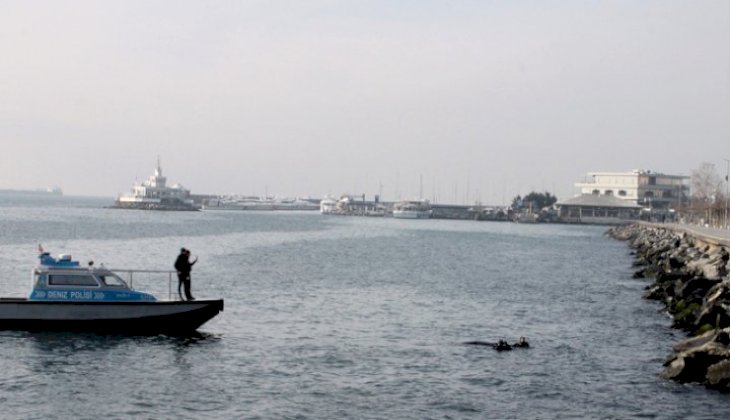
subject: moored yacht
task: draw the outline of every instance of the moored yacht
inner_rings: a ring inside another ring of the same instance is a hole
[[[432,214],[431,206],[428,200],[414,200],[410,201],[402,201],[393,205],[393,218],[412,219],[423,219],[430,218]]]
[[[321,214],[331,214],[336,213],[337,209],[337,201],[331,197],[327,196],[320,201],[320,210]]]

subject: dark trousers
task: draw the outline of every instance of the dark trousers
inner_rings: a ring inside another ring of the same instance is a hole
[[[184,288],[186,300],[192,300],[194,299],[191,294],[191,284],[190,273],[178,273],[178,277],[179,281],[178,286],[178,293],[182,301],[183,297],[181,292],[181,288],[184,284]]]

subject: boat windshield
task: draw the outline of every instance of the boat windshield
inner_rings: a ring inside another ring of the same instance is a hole
[[[121,278],[113,274],[109,273],[110,274],[96,275],[101,281],[104,285],[111,287],[122,287],[126,288],[127,286]]]

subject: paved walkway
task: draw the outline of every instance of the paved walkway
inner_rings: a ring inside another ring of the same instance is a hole
[[[653,226],[668,228],[680,232],[684,232],[710,243],[717,245],[730,246],[730,230],[724,229],[704,227],[695,225],[672,223],[647,223]]]

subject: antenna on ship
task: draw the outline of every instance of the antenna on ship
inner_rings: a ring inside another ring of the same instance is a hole
[[[423,176],[424,175],[420,174],[419,185],[419,200],[423,199]]]

